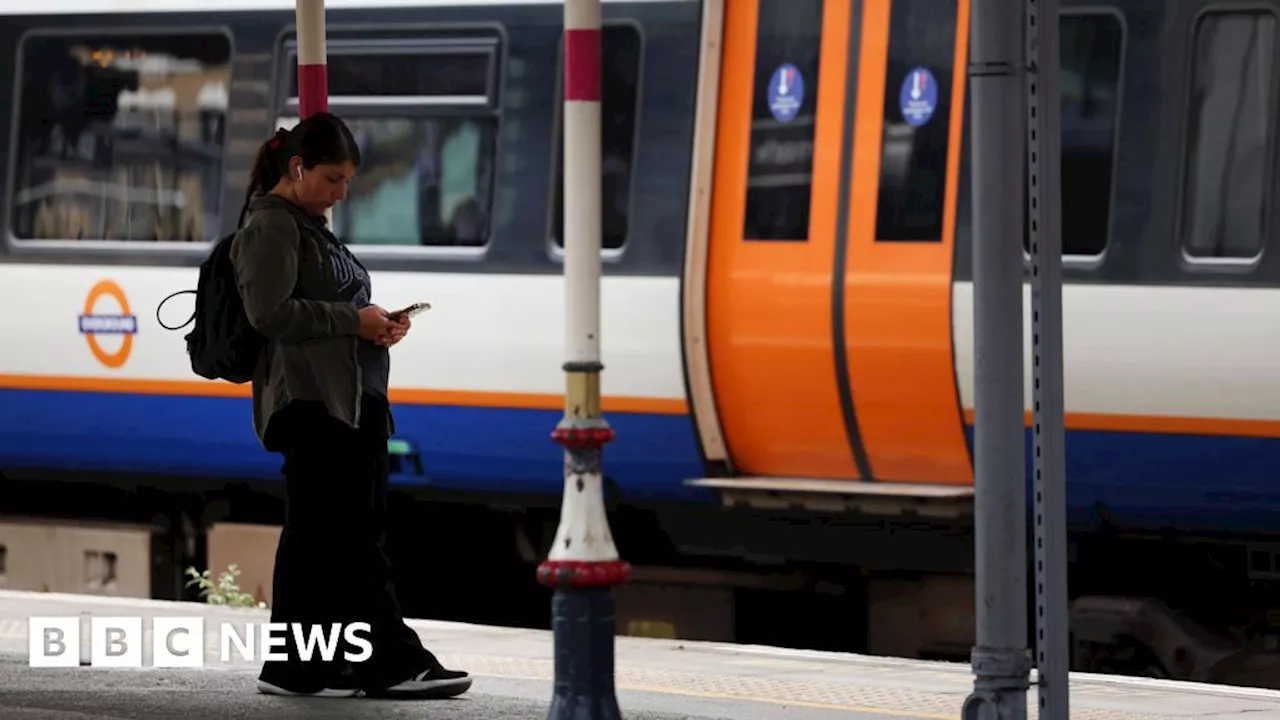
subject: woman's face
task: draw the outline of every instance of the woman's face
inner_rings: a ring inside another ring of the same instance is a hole
[[[293,158],[295,174],[301,168],[301,181],[294,175],[294,187],[298,200],[305,208],[318,215],[323,214],[339,201],[345,199],[348,185],[355,175],[355,167],[350,161],[328,164],[319,164],[309,169],[303,169],[299,158]]]

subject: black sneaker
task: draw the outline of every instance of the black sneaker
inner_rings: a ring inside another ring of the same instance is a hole
[[[365,691],[367,696],[373,698],[423,699],[436,699],[453,697],[464,693],[472,686],[472,680],[468,673],[446,669],[436,661],[426,669],[401,682],[389,687]]]

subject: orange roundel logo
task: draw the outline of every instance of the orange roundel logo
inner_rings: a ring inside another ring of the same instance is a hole
[[[84,304],[83,313],[79,317],[79,330],[86,338],[89,347],[94,356],[103,366],[114,369],[122,367],[127,361],[132,351],[133,337],[138,331],[137,317],[132,314],[125,294],[114,281],[104,280],[97,283],[90,291]],[[102,335],[121,335],[121,341],[117,350],[109,351],[98,341]]]

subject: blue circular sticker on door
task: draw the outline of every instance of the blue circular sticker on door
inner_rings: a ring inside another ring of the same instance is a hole
[[[934,77],[930,71],[923,67],[916,67],[909,72],[902,84],[900,91],[900,105],[904,120],[912,127],[920,127],[927,123],[935,112],[938,98],[938,88]]]
[[[770,110],[776,120],[780,122],[788,122],[794,119],[800,110],[804,96],[804,81],[799,71],[793,64],[785,63],[777,68],[773,74],[769,83],[767,97]]]

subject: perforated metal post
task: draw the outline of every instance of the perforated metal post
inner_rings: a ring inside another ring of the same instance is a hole
[[[560,522],[548,559],[538,567],[539,582],[553,588],[553,635],[555,647],[555,686],[549,713],[550,720],[615,720],[621,716],[616,697],[614,675],[614,600],[611,588],[626,581],[630,567],[618,557],[605,513],[601,463],[602,447],[614,437],[601,412],[600,316],[602,147],[601,142],[601,10],[599,0],[565,0],[563,143],[564,161],[564,272],[566,291],[566,405],[564,417],[553,433],[553,439],[565,448],[565,485]]]
[[[1035,662],[1038,672],[1039,720],[1069,720],[1069,652],[1065,468],[1061,238],[1060,89],[1059,21],[1058,0],[1026,0],[1025,29],[1027,69],[1026,77],[1028,162],[1028,225],[1031,260],[1033,384],[1035,588],[1036,610]]]
[[[976,644],[972,652],[975,688],[963,705],[963,720],[1024,720],[1030,664],[1027,649],[1025,435],[1023,369],[1022,300],[1023,162],[1022,154],[1008,149],[1009,139],[1025,136],[1025,110],[1021,68],[1023,41],[1021,0],[972,0],[971,9],[970,113],[973,148],[973,274],[975,353],[975,436]]]

